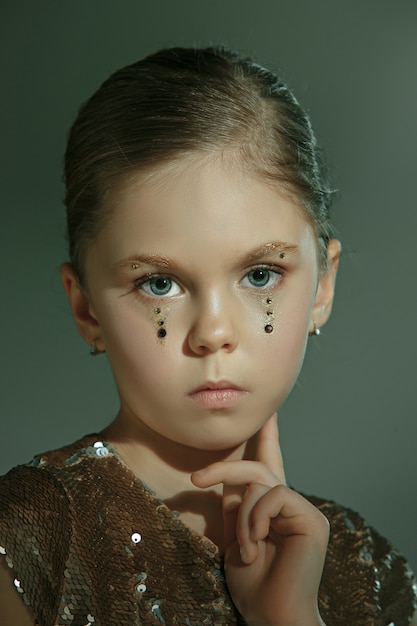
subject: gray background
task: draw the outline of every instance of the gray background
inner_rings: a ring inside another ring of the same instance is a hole
[[[273,69],[282,71],[310,113],[331,167],[334,184],[340,191],[335,207],[335,221],[345,249],[333,316],[320,338],[311,340],[302,376],[279,418],[289,483],[304,491],[335,499],[358,510],[407,555],[417,569],[416,517],[416,328],[415,234],[417,227],[415,204],[417,125],[417,5],[415,1],[385,0],[197,1],[156,2],[87,0],[55,1],[3,1],[0,12],[1,116],[1,243],[1,444],[0,473],[42,451],[65,443],[105,425],[116,412],[117,400],[106,359],[91,359],[72,322],[58,276],[59,263],[66,258],[62,199],[61,164],[67,130],[78,107],[110,72],[162,46],[222,43],[249,53]]]

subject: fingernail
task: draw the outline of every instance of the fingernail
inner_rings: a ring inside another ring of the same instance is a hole
[[[241,560],[246,563],[247,561],[247,552],[245,547],[244,546],[240,546],[240,552]]]
[[[193,475],[199,476],[205,474],[206,472],[206,468],[204,468],[199,470],[198,470],[194,472],[193,471]]]

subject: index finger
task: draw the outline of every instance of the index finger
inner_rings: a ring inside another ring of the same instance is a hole
[[[262,463],[278,478],[281,483],[286,484],[285,474],[283,460],[279,442],[279,434],[277,420],[277,415],[275,412],[260,430],[257,435],[256,446],[255,451],[256,459]]]

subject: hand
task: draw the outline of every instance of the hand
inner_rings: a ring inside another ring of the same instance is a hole
[[[255,626],[318,626],[322,624],[317,606],[317,597],[326,551],[329,533],[329,523],[317,508],[300,495],[286,486],[282,458],[278,439],[277,416],[273,415],[258,433],[255,451],[255,460],[243,460],[214,463],[203,470],[192,475],[192,482],[203,489],[223,483],[223,506],[225,569],[227,583],[234,603],[248,624]]]

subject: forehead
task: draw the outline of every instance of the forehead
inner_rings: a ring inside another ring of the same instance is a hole
[[[316,244],[313,229],[298,201],[276,185],[272,185],[225,158],[198,158],[194,156],[138,172],[123,180],[109,198],[110,218],[99,238],[110,256],[117,262],[115,257],[145,251],[179,255],[186,260],[194,255],[200,257],[217,251],[221,257],[227,254],[243,254],[247,250],[264,245],[270,241],[281,241],[290,246],[296,246],[308,253],[316,252]]]

